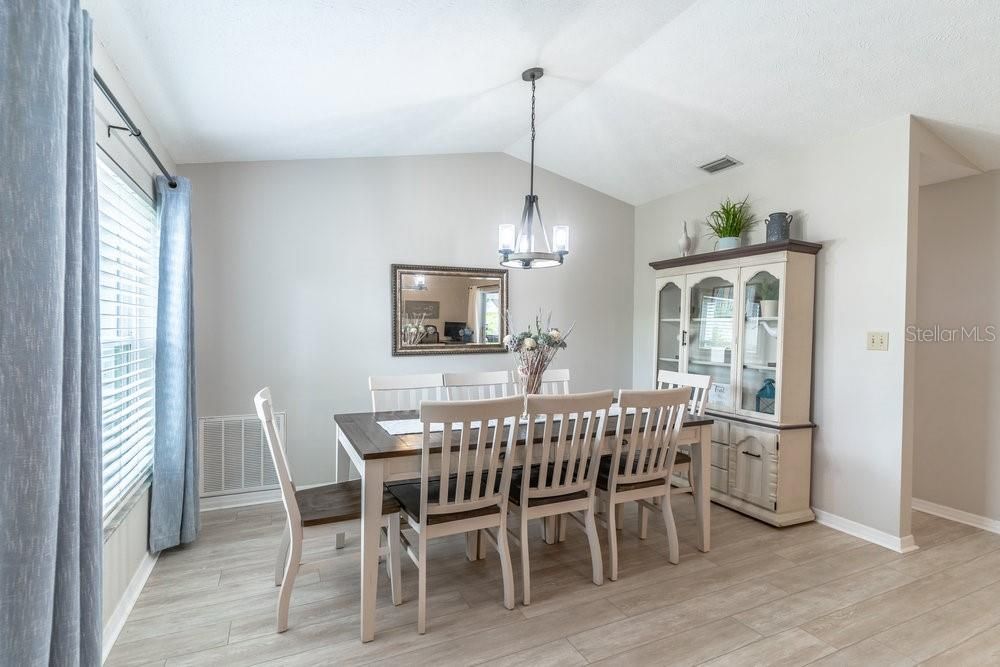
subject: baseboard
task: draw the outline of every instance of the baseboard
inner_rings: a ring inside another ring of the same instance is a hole
[[[912,509],[922,512],[998,534],[1000,534],[1000,520],[993,519],[924,500],[912,498]]]
[[[900,553],[908,553],[919,548],[915,543],[913,536],[898,537],[862,524],[819,509],[813,508],[817,522],[839,531],[859,538]]]
[[[268,489],[266,490],[205,497],[200,497],[200,511],[203,512],[264,504],[281,502],[282,499],[280,489]],[[318,483],[298,486],[297,489],[306,489],[321,486],[326,483]]]
[[[103,628],[102,647],[102,663],[106,660],[145,584],[158,558],[158,554],[154,555],[147,552],[129,583],[114,611]]]

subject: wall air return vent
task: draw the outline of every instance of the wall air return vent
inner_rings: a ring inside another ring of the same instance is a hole
[[[699,168],[704,171],[713,174],[741,164],[741,162],[727,155],[702,165]]]
[[[261,422],[256,415],[239,415],[235,416],[204,417],[199,419],[199,437],[201,464],[200,487],[200,497],[219,496],[278,488],[278,480]],[[277,411],[274,416],[276,430],[284,441],[286,413]]]

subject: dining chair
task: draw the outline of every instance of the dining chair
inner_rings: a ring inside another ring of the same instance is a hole
[[[512,465],[512,449],[518,434],[524,398],[515,397],[473,401],[424,401],[420,407],[420,419],[423,425],[420,481],[391,485],[390,491],[398,501],[409,525],[416,534],[416,546],[403,534],[404,550],[418,568],[418,633],[423,634],[426,629],[427,544],[430,539],[480,530],[498,551],[501,565],[505,608],[514,609],[513,578],[507,531],[507,507]]]
[[[561,530],[568,515],[584,530],[588,539],[592,563],[592,577],[595,585],[603,584],[603,568],[601,550],[596,524],[595,487],[606,420],[614,397],[611,390],[591,393],[556,395],[530,395],[526,397],[526,410],[529,428],[533,428],[532,437],[525,437],[524,466],[512,474],[509,509],[518,517],[520,528],[518,540],[521,550],[523,604],[530,605],[530,572],[528,538],[529,520],[559,517]]]
[[[660,510],[666,527],[670,562],[676,564],[679,560],[679,548],[671,501],[671,476],[680,467],[689,467],[690,458],[678,453],[678,438],[688,409],[690,390],[685,387],[665,390],[635,391],[622,390],[619,395],[620,414],[611,455],[603,458],[596,480],[597,495],[612,509],[606,513],[608,533],[611,581],[618,580],[618,564],[616,520],[615,508],[621,503],[635,501],[648,510]],[[659,499],[659,507],[651,503],[654,499]],[[625,418],[631,412],[632,420]]]
[[[358,521],[361,517],[361,482],[357,480],[322,485],[305,489],[296,489],[291,479],[285,447],[275,427],[270,389],[266,386],[253,397],[257,414],[262,423],[277,475],[287,519],[275,567],[275,585],[280,585],[277,615],[277,629],[279,633],[287,630],[289,605],[295,579],[302,563],[303,527]],[[382,502],[382,531],[386,544],[380,547],[380,556],[384,556],[390,580],[393,605],[402,604],[400,528],[399,504],[391,494],[384,492]]]
[[[659,370],[657,374],[657,389],[668,389],[684,387],[689,387],[691,394],[688,411],[692,415],[703,416],[707,405],[712,379],[711,375],[703,375],[665,370]]]
[[[418,410],[421,400],[441,400],[444,385],[442,373],[389,376],[369,376],[369,385],[373,412],[412,410]]]
[[[568,394],[570,391],[570,371],[567,369],[550,369],[543,373],[539,389],[539,394]],[[523,387],[519,381],[519,379],[514,373],[514,378],[517,393],[523,393]]]
[[[712,380],[711,376],[665,370],[659,370],[657,374],[657,389],[687,388],[691,392],[688,409],[689,414],[696,416],[703,416],[707,406]],[[691,478],[693,467],[688,465],[687,480],[687,486],[672,486],[672,494],[690,494],[696,497],[696,485]],[[646,539],[649,511],[641,504],[638,511],[639,535],[641,539]],[[682,465],[685,459],[690,460],[690,455],[686,448],[679,451],[678,456]]]
[[[447,400],[471,400],[506,397],[514,394],[510,371],[492,371],[488,372],[454,373],[444,373],[443,382]]]

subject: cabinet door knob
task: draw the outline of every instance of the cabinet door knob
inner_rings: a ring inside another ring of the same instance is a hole
[[[743,455],[750,456],[756,458],[761,458],[761,455],[757,453],[753,453],[749,451],[743,449],[742,453]]]

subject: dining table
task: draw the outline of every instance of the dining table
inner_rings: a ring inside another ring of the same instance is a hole
[[[384,485],[388,482],[419,478],[424,435],[419,424],[419,410],[349,413],[334,415],[336,430],[336,481],[341,482],[359,476],[362,484],[360,614],[360,633],[363,643],[375,638],[381,517]],[[685,419],[679,437],[679,444],[690,448],[692,485],[694,493],[698,549],[706,553],[710,548],[710,478],[712,417],[688,414]],[[620,414],[609,414],[605,423],[605,435],[601,444],[601,455],[612,453]],[[467,535],[467,556],[472,560],[483,558],[483,544],[477,532]],[[529,424],[521,422],[515,448],[515,456],[522,452]],[[441,434],[430,433],[429,446],[440,453]],[[546,531],[546,541],[555,541],[552,524]],[[632,415],[626,415],[625,433],[630,433]],[[338,548],[344,545],[344,533],[338,533],[336,539]],[[541,441],[541,430],[536,428],[533,432],[536,442]]]

